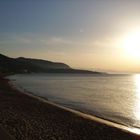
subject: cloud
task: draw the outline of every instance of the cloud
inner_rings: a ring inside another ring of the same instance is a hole
[[[56,45],[61,45],[66,44],[64,45],[68,44],[72,44],[73,42],[67,39],[65,39],[61,37],[45,37],[47,38],[43,37],[41,38],[40,38],[39,42],[45,45],[53,45],[58,46]]]
[[[111,48],[115,43],[115,39],[107,37],[106,38],[96,39],[91,38],[87,39],[73,39],[60,36],[51,36],[47,34],[37,34],[27,33],[24,33],[20,34],[3,34],[5,35],[0,34],[1,39],[0,40],[0,49],[3,50],[20,51],[24,50],[29,51],[35,52],[33,51],[46,52],[50,52],[59,54],[63,53],[68,54],[77,54],[81,53],[86,54],[90,54],[101,53],[108,48]]]

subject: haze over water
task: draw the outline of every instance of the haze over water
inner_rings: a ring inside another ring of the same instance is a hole
[[[139,103],[140,97],[140,75],[92,75],[70,74],[29,74],[25,75],[18,75],[10,76],[10,79],[12,79],[14,84],[21,89],[28,91],[38,96],[44,97],[54,102],[70,108],[76,109],[89,114],[101,117],[105,119],[109,120],[126,125],[132,127],[140,127],[140,101]]]
[[[1,18],[0,27],[0,51],[1,53],[11,57],[20,57],[35,58],[57,62],[62,62],[67,64],[73,68],[92,70],[99,71],[123,73],[127,72],[132,73],[140,73],[140,54],[139,56],[140,48],[140,0],[83,0],[79,1],[69,0],[49,0],[38,1],[26,0],[22,1],[14,0],[7,0],[0,3],[0,14]]]

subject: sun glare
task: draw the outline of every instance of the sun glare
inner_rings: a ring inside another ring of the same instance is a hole
[[[127,35],[123,41],[123,48],[125,53],[130,57],[136,58],[140,58],[140,28],[136,30],[131,32]]]
[[[134,75],[134,80],[136,91],[135,95],[136,94],[135,106],[135,109],[134,114],[137,119],[140,120],[140,74],[136,74],[138,75]]]

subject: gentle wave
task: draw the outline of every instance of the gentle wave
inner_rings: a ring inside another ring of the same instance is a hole
[[[65,74],[27,74],[25,75],[18,75],[10,76],[10,78],[17,86],[34,94],[48,99],[58,104],[78,110],[79,110],[88,114],[95,115],[108,120],[129,126],[134,127],[140,127],[140,75],[97,75]]]

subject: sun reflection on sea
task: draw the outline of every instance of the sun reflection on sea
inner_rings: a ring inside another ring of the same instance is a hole
[[[136,96],[135,104],[135,108],[134,111],[135,109],[134,114],[136,118],[136,119],[140,120],[140,74],[136,74],[135,76],[134,74],[134,78],[135,90],[135,95],[136,93],[135,97]]]

